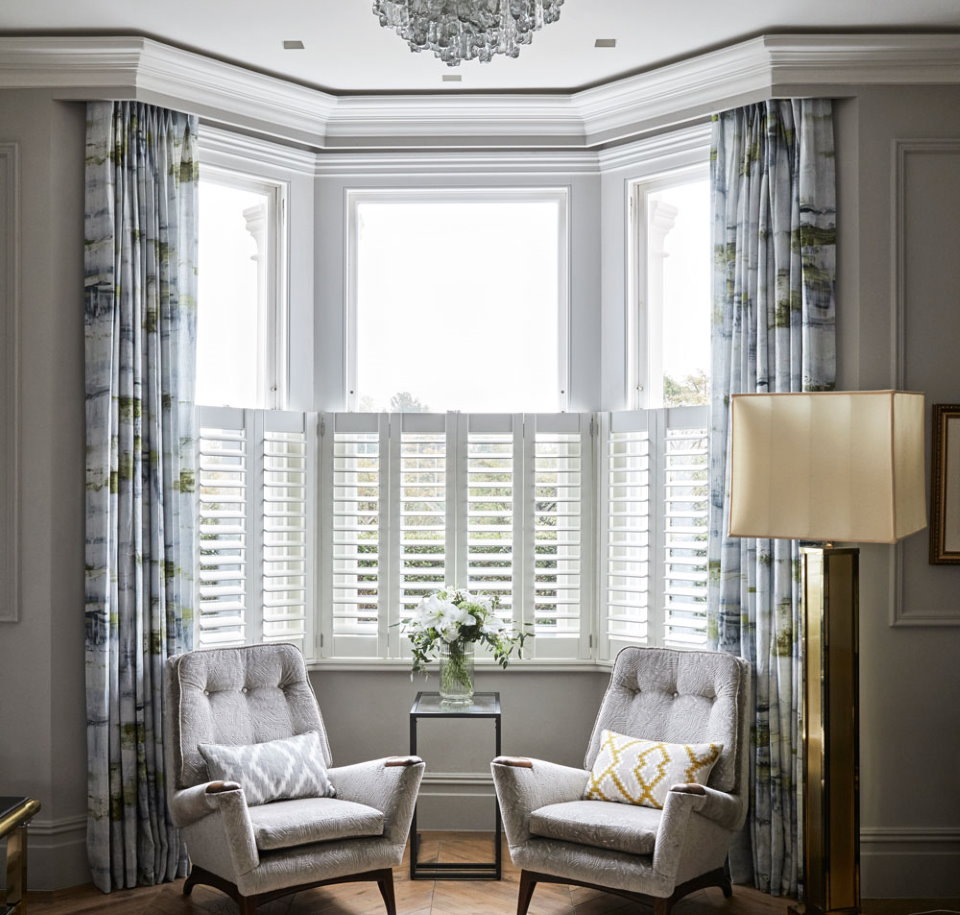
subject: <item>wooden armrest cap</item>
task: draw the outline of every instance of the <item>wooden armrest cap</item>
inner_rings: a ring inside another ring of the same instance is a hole
[[[206,787],[205,794],[216,794],[241,789],[241,784],[231,781],[212,781]]]
[[[422,763],[422,759],[417,756],[395,756],[384,759],[384,767],[406,767]]]
[[[670,791],[680,793],[702,796],[706,795],[706,790],[704,786],[696,783],[684,783],[673,785],[670,789]]]
[[[533,761],[527,758],[517,757],[498,756],[493,761],[493,765],[503,765],[512,767],[533,769]]]

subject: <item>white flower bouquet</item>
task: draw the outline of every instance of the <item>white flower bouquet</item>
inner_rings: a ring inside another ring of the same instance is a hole
[[[452,657],[462,655],[466,645],[479,642],[490,647],[498,664],[505,668],[514,649],[517,648],[517,657],[522,657],[522,646],[529,633],[524,632],[514,633],[496,613],[500,597],[472,593],[467,590],[445,585],[442,590],[431,593],[420,602],[410,616],[401,620],[402,630],[410,639],[413,647],[413,672],[424,670],[428,662],[439,656],[440,648],[446,648]]]

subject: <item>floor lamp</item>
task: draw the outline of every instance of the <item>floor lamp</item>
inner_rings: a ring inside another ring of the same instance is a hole
[[[807,915],[859,912],[859,701],[858,662],[859,549],[832,547],[832,543],[894,542],[926,526],[923,394],[893,391],[737,395],[731,397],[729,535],[733,537],[777,538],[815,542],[801,548],[802,570],[804,670],[803,787],[804,874],[802,900]]]

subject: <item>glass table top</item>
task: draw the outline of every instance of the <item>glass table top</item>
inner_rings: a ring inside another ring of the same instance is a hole
[[[419,692],[411,708],[410,716],[439,716],[452,717],[495,716],[501,713],[499,692],[476,692],[471,703],[462,705],[452,705],[444,703],[438,692]]]

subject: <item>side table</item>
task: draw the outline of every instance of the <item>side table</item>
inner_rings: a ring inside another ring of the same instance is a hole
[[[0,796],[0,840],[6,839],[6,889],[0,892],[0,911],[6,915],[24,915],[26,908],[25,896],[27,888],[27,852],[26,829],[30,820],[40,809],[41,805],[37,800],[21,796]]]
[[[495,728],[495,750],[493,758],[501,754],[501,712],[499,692],[476,692],[470,705],[450,706],[443,705],[439,692],[419,692],[410,710],[410,755],[417,755],[417,727],[420,719],[493,719]],[[502,826],[498,802],[495,795],[493,799],[495,810],[494,856],[493,862],[420,863],[419,858],[420,838],[417,829],[417,814],[415,808],[411,826],[410,879],[501,879],[502,865]]]

